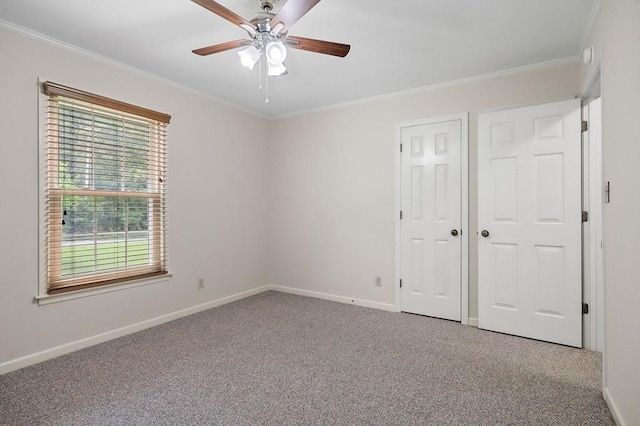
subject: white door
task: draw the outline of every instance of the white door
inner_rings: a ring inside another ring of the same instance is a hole
[[[478,323],[480,328],[578,347],[582,344],[581,251],[581,121],[580,100],[565,101],[480,114],[478,127],[478,288],[479,308]]]
[[[461,319],[461,177],[461,157],[462,119],[401,127],[401,207],[402,211],[401,230],[401,311],[460,321]]]

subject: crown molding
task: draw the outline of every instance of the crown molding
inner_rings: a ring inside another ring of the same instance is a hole
[[[141,76],[155,80],[159,82],[202,97],[214,102],[219,103],[237,110],[262,119],[268,119],[269,117],[238,105],[224,99],[213,96],[203,91],[195,89],[185,85],[126,64],[113,59],[59,40],[54,38],[14,24],[10,22],[0,19],[0,29],[4,29],[73,53],[106,63]]]
[[[583,50],[587,47],[586,44],[590,37],[599,11],[604,0],[596,0],[592,8],[586,25],[576,53],[576,58],[581,59]]]
[[[291,113],[273,116],[262,114],[201,91],[112,59],[19,26],[4,20],[0,19],[0,27],[22,35],[74,53],[110,64],[134,73],[200,96],[214,102],[222,104],[255,117],[267,120],[277,120],[362,104],[432,91],[524,73],[567,65],[575,63],[579,63],[584,44],[587,40],[601,4],[603,0],[596,0],[591,12],[588,24],[582,36],[581,47],[575,56],[485,74],[449,81],[434,84],[406,90],[368,97],[355,100],[312,108]]]
[[[494,72],[435,84],[412,89],[389,93],[366,98],[309,109],[289,114],[285,114],[268,118],[271,120],[276,120],[295,117],[340,108],[358,105],[367,103],[427,92],[489,80],[514,75],[563,66],[566,65],[579,63],[578,57],[569,57],[561,59]]]

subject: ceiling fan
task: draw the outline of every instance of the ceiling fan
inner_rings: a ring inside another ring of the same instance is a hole
[[[275,3],[279,0],[258,0],[263,11],[248,20],[245,19],[213,0],[192,0],[192,1],[232,23],[244,29],[251,39],[242,39],[205,47],[193,50],[193,53],[203,56],[243,47],[247,47],[238,53],[242,64],[251,70],[262,56],[266,56],[267,68],[267,76],[273,77],[287,74],[287,70],[284,64],[287,53],[286,46],[291,48],[340,57],[344,57],[349,53],[350,45],[314,39],[292,36],[288,34],[288,29],[317,4],[321,0],[288,0],[276,14],[272,13]]]

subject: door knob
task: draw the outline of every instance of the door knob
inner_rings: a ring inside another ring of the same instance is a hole
[[[481,233],[482,236],[486,238],[487,237],[490,235],[488,231],[486,230],[482,230]]]
[[[458,231],[456,229],[452,229],[451,231],[451,235],[455,237],[456,236],[458,235]]]

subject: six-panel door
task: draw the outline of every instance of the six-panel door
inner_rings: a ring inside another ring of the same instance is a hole
[[[401,201],[403,216],[401,223],[401,262],[403,285],[401,291],[401,307],[402,311],[459,321],[461,317],[461,240],[460,236],[461,212],[461,135],[462,127],[460,119],[443,122],[401,128],[402,155],[401,160]]]
[[[580,100],[569,100],[560,102],[479,114],[478,155],[478,251],[479,328],[580,347],[582,343],[581,326],[581,182]]]

